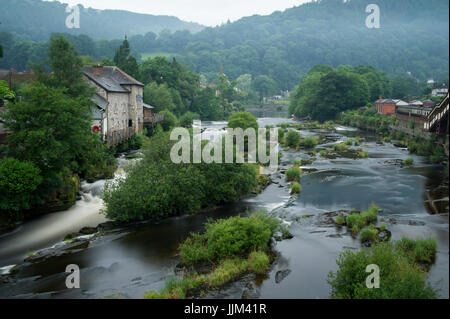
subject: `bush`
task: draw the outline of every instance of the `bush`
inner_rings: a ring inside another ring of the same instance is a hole
[[[432,238],[414,240],[404,237],[399,241],[397,243],[397,248],[406,254],[413,262],[417,263],[428,264],[432,263],[435,257],[437,250],[437,244],[436,240]]]
[[[298,146],[300,141],[300,133],[294,130],[289,130],[285,138],[285,142],[286,146],[293,147],[295,147],[294,148]]]
[[[249,217],[242,217],[238,216],[207,223],[205,234],[192,234],[185,242],[180,245],[180,254],[183,262],[187,264],[193,264],[208,260],[221,259],[239,256],[255,251],[267,249],[271,237],[277,231],[281,231],[281,226],[279,220],[263,211],[259,211]]]
[[[409,158],[407,159],[402,162],[404,164],[402,165],[406,165],[409,166],[414,164],[414,160],[413,158]]]
[[[360,236],[361,242],[371,242],[376,240],[377,239],[378,231],[375,229],[366,228],[362,230]]]
[[[197,114],[189,111],[187,112],[181,116],[179,122],[180,122],[180,126],[188,128],[191,128],[194,120],[196,120],[200,119],[200,116]]]
[[[296,167],[291,167],[293,168],[288,169],[285,174],[286,176],[287,181],[299,181],[300,179],[301,173],[302,175],[302,171],[300,168]]]
[[[345,220],[343,216],[341,215],[340,215],[336,217],[335,222],[338,225],[343,225],[345,222]]]
[[[251,253],[248,259],[248,265],[250,270],[258,274],[262,274],[266,272],[269,268],[270,264],[269,256],[265,253],[260,251],[256,252],[256,251]]]
[[[163,110],[158,113],[164,115],[164,120],[161,124],[164,131],[168,131],[177,126],[178,121],[176,116],[171,111],[167,110]]]
[[[299,194],[301,191],[301,186],[298,182],[294,182],[290,187],[291,191],[291,194]]]
[[[306,148],[314,148],[318,143],[317,139],[313,137],[308,137],[304,139],[302,145]]]
[[[195,213],[201,208],[235,201],[255,188],[257,184],[257,172],[254,166],[250,164],[219,164],[215,163],[207,164],[203,163],[195,164],[174,164],[170,158],[170,152],[174,142],[169,140],[168,133],[154,135],[143,149],[144,156],[142,160],[126,169],[127,177],[105,183],[103,194],[108,218],[124,221],[135,220],[159,220],[172,216]]]
[[[7,157],[0,160],[0,210],[11,211],[18,211],[31,208],[37,196],[36,192],[43,179],[40,174],[40,170],[33,163],[20,161],[14,158]]]
[[[357,252],[347,250],[341,253],[337,262],[339,268],[335,273],[331,272],[328,276],[328,282],[331,286],[332,290],[332,298],[347,299],[428,299],[437,297],[437,291],[426,282],[426,274],[418,268],[418,266],[410,262],[401,251],[397,250],[393,244],[389,243],[382,243]],[[381,282],[379,289],[367,289],[366,284],[367,275],[366,266],[373,264],[379,266]]]

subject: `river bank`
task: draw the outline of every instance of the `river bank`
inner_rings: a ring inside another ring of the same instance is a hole
[[[245,292],[253,298],[329,298],[330,290],[326,280],[328,272],[338,269],[335,262],[342,249],[360,249],[361,245],[359,241],[333,225],[324,225],[320,219],[324,213],[346,209],[365,210],[373,202],[381,208],[380,216],[392,233],[394,241],[404,235],[413,236],[432,236],[438,240],[438,252],[435,264],[430,269],[430,281],[434,283],[442,279],[441,298],[448,298],[448,185],[442,175],[443,168],[439,165],[429,165],[423,157],[409,154],[406,149],[397,147],[390,143],[378,144],[375,135],[351,128],[338,126],[335,132],[324,129],[300,129],[302,136],[325,136],[329,139],[316,147],[319,152],[349,138],[364,137],[361,147],[368,152],[368,157],[363,159],[337,158],[326,158],[319,155],[312,156],[305,150],[282,151],[281,172],[291,167],[294,160],[303,159],[310,160],[310,164],[302,166],[305,173],[301,179],[302,190],[300,196],[292,196],[282,173],[278,172],[272,178],[273,182],[258,195],[245,197],[237,203],[228,205],[193,216],[183,216],[162,221],[156,225],[137,224],[123,229],[116,229],[91,241],[87,247],[76,247],[60,255],[56,254],[45,259],[20,263],[27,255],[10,244],[30,238],[24,248],[44,235],[45,231],[32,233],[33,226],[0,238],[0,247],[10,247],[7,259],[2,248],[0,255],[1,267],[20,264],[14,281],[0,283],[0,296],[10,298],[141,298],[147,290],[161,290],[166,279],[172,277],[179,260],[177,253],[178,245],[192,232],[201,232],[207,218],[223,218],[257,210],[263,208],[290,224],[290,232],[295,236],[291,239],[277,243],[275,249],[280,256],[266,275],[255,278],[243,278],[204,297],[207,298],[241,298]],[[92,206],[77,204],[91,220],[91,224],[80,221],[80,227],[63,230],[46,243],[42,241],[36,247],[44,248],[62,242],[67,233],[79,231],[84,226],[94,227],[102,207],[100,199],[93,194],[91,199],[100,201]],[[65,267],[69,264],[78,264],[81,270],[81,289],[69,290],[65,288]],[[292,121],[280,118],[259,119],[260,127]],[[410,167],[393,166],[393,160],[404,160],[410,157],[414,157],[414,165]],[[202,123],[210,131],[221,131],[227,122],[214,123]],[[67,226],[63,220],[52,229]],[[94,188],[101,189],[100,182]]]

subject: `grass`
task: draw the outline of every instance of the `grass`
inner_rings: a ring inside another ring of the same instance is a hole
[[[379,227],[381,231],[385,231],[386,230],[386,226],[384,223],[379,226]]]
[[[345,218],[341,215],[340,215],[336,217],[335,222],[338,225],[344,225],[345,223]]]
[[[339,144],[335,144],[333,147],[334,150],[340,152],[345,151],[349,149],[349,146],[347,144],[343,143],[337,143]]]
[[[291,191],[291,194],[299,194],[301,191],[301,186],[298,182],[294,182],[290,187]]]
[[[260,274],[266,273],[270,266],[270,260],[267,254],[263,252],[259,251],[259,252],[255,251],[250,254],[248,260],[248,265],[249,269],[255,273]]]
[[[346,224],[352,231],[355,234],[359,233],[359,230],[366,226],[376,222],[378,217],[379,211],[379,207],[375,205],[371,205],[366,212],[361,212],[360,214],[354,213],[347,215],[345,222]]]
[[[253,251],[246,260],[235,257],[222,260],[210,273],[202,275],[193,274],[184,278],[173,277],[167,280],[164,287],[161,291],[149,291],[144,294],[144,299],[184,299],[190,289],[202,287],[207,290],[216,289],[231,281],[235,280],[248,271],[258,274],[264,274],[270,269],[270,258],[265,252],[259,251]]]
[[[298,167],[293,167],[289,169],[288,169],[285,174],[286,176],[286,180],[289,181],[300,181],[301,173],[302,175],[302,170]]]
[[[353,141],[352,139],[347,139],[344,143],[349,146],[352,146],[354,142]]]
[[[371,242],[376,241],[378,233],[378,230],[376,229],[366,228],[361,231],[360,238],[361,242]]]
[[[406,237],[404,237],[399,241],[397,243],[397,248],[407,254],[410,259],[414,262],[423,264],[427,265],[433,262],[437,251],[437,243],[435,239],[431,238],[413,240]]]
[[[318,143],[317,139],[313,137],[306,137],[302,142],[302,146],[304,146],[306,148],[314,148]]]
[[[298,167],[302,165],[302,161],[300,160],[294,160],[293,163],[293,167]]]
[[[410,166],[414,164],[414,160],[413,158],[409,158],[405,160],[402,162],[403,165]]]
[[[288,147],[292,147],[294,148],[298,146],[300,141],[301,135],[297,131],[293,130],[289,130],[285,137],[285,146]]]

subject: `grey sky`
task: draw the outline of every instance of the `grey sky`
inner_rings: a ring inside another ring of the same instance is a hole
[[[245,16],[250,16],[256,14],[265,15],[277,10],[282,10],[310,1],[308,0],[59,0],[60,2],[67,3],[71,5],[77,4],[81,4],[86,7],[90,7],[98,9],[118,9],[157,15],[169,15],[176,16],[183,20],[196,22],[210,26],[214,26],[225,22],[229,19],[233,21]]]

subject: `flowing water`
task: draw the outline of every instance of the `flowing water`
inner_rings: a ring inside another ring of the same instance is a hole
[[[294,239],[279,242],[275,248],[281,255],[266,278],[258,278],[255,285],[260,298],[329,298],[330,289],[326,279],[329,272],[336,270],[336,259],[343,249],[360,249],[359,241],[333,227],[317,224],[317,216],[322,213],[342,209],[365,210],[373,202],[382,208],[380,216],[392,232],[394,240],[406,235],[413,237],[432,236],[437,239],[439,247],[436,261],[430,271],[430,281],[441,288],[440,297],[448,298],[449,277],[448,238],[448,183],[443,175],[443,168],[437,165],[428,165],[422,157],[413,156],[415,164],[412,168],[403,168],[386,161],[411,157],[407,150],[395,147],[391,143],[377,144],[373,136],[351,128],[339,127],[336,133],[319,130],[305,130],[300,133],[304,136],[326,135],[331,141],[317,147],[323,149],[350,137],[363,136],[367,139],[361,145],[370,155],[365,159],[352,159],[346,158],[326,159],[319,156],[313,163],[304,167],[306,173],[301,179],[302,191],[300,197],[291,197],[282,177],[257,196],[250,196],[235,204],[223,206],[216,210],[195,215],[172,218],[155,225],[139,224],[111,234],[91,243],[87,249],[80,249],[32,263],[21,263],[28,253],[59,243],[67,233],[77,231],[84,226],[93,226],[106,220],[100,212],[104,204],[99,197],[104,180],[91,184],[83,183],[84,198],[68,211],[46,215],[25,223],[14,231],[0,237],[0,272],[7,272],[13,264],[21,264],[16,282],[0,283],[0,297],[31,298],[89,298],[122,297],[141,298],[146,291],[161,288],[167,278],[173,275],[174,268],[179,261],[177,245],[193,231],[201,231],[207,218],[222,218],[264,207],[290,224]],[[77,264],[81,270],[81,289],[65,289],[65,267],[70,264]],[[310,157],[305,151],[283,151],[280,168],[285,169],[292,165],[293,160]],[[203,122],[205,136],[213,136],[221,133],[227,122]],[[291,121],[281,118],[259,118],[260,127]],[[234,290],[224,290],[220,297],[241,297]],[[280,272],[289,273],[283,281],[278,277]],[[121,167],[127,160],[121,159]]]

